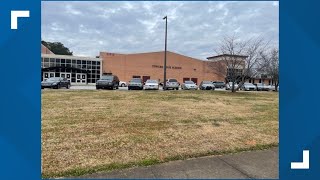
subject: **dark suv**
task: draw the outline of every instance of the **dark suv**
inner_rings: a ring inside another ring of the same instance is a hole
[[[96,89],[118,89],[119,87],[119,78],[117,76],[113,75],[102,75],[100,79],[96,82]]]

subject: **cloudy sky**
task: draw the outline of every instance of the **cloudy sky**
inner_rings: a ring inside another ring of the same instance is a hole
[[[53,42],[58,41],[64,43],[75,55],[82,56],[94,56],[98,55],[100,51],[104,51],[122,53],[132,53],[160,51],[164,50],[164,36],[165,22],[162,18],[166,15],[168,16],[168,50],[196,58],[202,59],[215,54],[214,51],[217,47],[218,42],[225,36],[236,36],[245,39],[253,37],[262,37],[270,42],[270,46],[278,46],[279,40],[279,7],[278,2],[209,2],[205,1],[201,2],[80,2],[42,1],[42,40]]]

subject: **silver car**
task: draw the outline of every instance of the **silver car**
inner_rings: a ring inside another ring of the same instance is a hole
[[[169,79],[164,83],[166,83],[165,86],[164,90],[165,89],[166,90],[171,89],[175,90],[173,89],[178,90],[179,90],[179,86],[180,86],[179,82],[175,79]]]
[[[230,82],[226,84],[226,90],[231,90],[232,86],[232,82]],[[236,83],[234,83],[234,89],[237,89],[238,88],[238,84]]]
[[[244,83],[240,89],[246,91],[256,91],[256,86],[251,83]]]
[[[159,82],[156,80],[150,80],[150,79],[146,81],[144,87],[145,90],[159,90]]]
[[[186,90],[197,90],[198,88],[198,86],[192,81],[186,81],[181,85],[181,89]]]
[[[263,83],[257,83],[256,88],[257,86],[257,91],[269,91],[269,88],[271,88],[267,85]]]
[[[215,85],[210,81],[202,81],[199,86],[199,89],[202,90],[215,90]]]

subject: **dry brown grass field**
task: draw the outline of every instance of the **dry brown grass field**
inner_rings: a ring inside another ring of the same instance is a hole
[[[265,147],[278,145],[278,93],[270,92],[240,92],[234,93],[219,91],[125,91],[59,90],[43,90],[42,95],[42,177],[49,177],[73,176],[105,170],[129,167],[136,165],[147,165],[179,159],[232,152],[239,150],[249,150],[258,147]]]

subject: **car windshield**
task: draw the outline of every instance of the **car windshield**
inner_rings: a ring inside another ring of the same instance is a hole
[[[156,80],[147,80],[146,83],[158,83],[158,81]]]
[[[129,82],[141,83],[141,79],[131,79],[131,81]]]
[[[103,76],[102,75],[101,80],[112,80],[113,78],[113,76]]]
[[[60,81],[60,77],[52,77],[54,78],[50,78],[45,81],[50,82]]]
[[[177,82],[177,80],[175,79],[169,79],[169,82]]]
[[[194,84],[194,82],[192,81],[185,81],[185,84]]]
[[[212,84],[212,82],[210,81],[203,81],[203,84]]]

